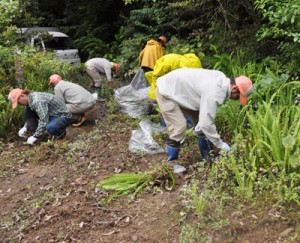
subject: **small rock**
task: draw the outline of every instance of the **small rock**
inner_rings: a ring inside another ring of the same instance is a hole
[[[139,239],[138,238],[137,236],[132,236],[132,241],[135,242]]]

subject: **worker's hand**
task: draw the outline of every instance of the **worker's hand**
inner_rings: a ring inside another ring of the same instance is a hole
[[[37,140],[37,138],[33,136],[31,136],[27,139],[27,143],[31,145],[33,145]]]
[[[220,153],[229,152],[231,149],[229,145],[227,143],[223,142],[219,148],[221,149]]]
[[[26,137],[26,135],[25,134],[27,130],[26,125],[23,125],[25,126],[21,128],[18,132],[19,137],[27,138]]]

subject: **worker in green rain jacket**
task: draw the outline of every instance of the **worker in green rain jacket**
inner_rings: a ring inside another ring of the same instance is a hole
[[[201,68],[202,66],[200,59],[194,54],[193,53],[189,53],[189,54],[182,55],[178,54],[168,54],[163,56],[157,60],[153,71],[148,72],[145,74],[146,78],[150,85],[151,86],[148,95],[151,100],[155,102],[156,102],[156,82],[159,77],[164,75],[176,69],[183,68]]]

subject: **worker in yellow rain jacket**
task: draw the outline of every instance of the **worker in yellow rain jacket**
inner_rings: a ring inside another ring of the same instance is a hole
[[[157,60],[163,56],[163,48],[167,47],[166,46],[166,41],[167,41],[166,37],[162,36],[161,36],[156,40],[149,40],[144,48],[141,52],[139,56],[139,60],[141,68],[143,69],[144,73],[151,71],[153,71],[153,69]]]
[[[201,68],[202,66],[200,59],[194,54],[193,53],[189,53],[189,54],[182,55],[178,54],[168,54],[163,56],[157,60],[153,71],[148,72],[145,74],[146,78],[150,85],[151,86],[148,95],[151,100],[155,102],[156,102],[156,82],[159,77],[164,75],[176,69],[183,68]]]

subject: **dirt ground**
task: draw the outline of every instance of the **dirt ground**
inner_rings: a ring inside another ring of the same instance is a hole
[[[184,224],[184,220],[197,226],[195,215],[189,215],[182,217],[182,205],[178,199],[178,194],[181,187],[188,183],[192,171],[188,170],[185,175],[176,175],[176,186],[174,190],[168,191],[163,189],[144,193],[131,200],[127,197],[121,198],[108,205],[101,205],[100,200],[105,196],[105,192],[96,189],[96,184],[108,175],[125,172],[142,172],[165,159],[166,154],[133,154],[128,149],[128,143],[133,128],[120,117],[116,116],[110,121],[106,121],[107,107],[107,102],[100,102],[94,110],[88,113],[88,119],[82,127],[69,127],[67,134],[67,141],[62,143],[52,142],[46,142],[40,143],[33,147],[26,145],[22,139],[18,138],[13,142],[5,144],[1,150],[0,177],[0,242],[145,242],[180,242],[180,233]],[[224,233],[207,232],[207,239],[202,242],[283,242],[286,236],[298,229],[296,224],[278,212],[265,209],[265,215],[257,215],[255,206],[251,212],[236,214],[229,212],[230,224]],[[197,242],[195,239],[185,242]],[[191,160],[196,156],[192,155]]]

